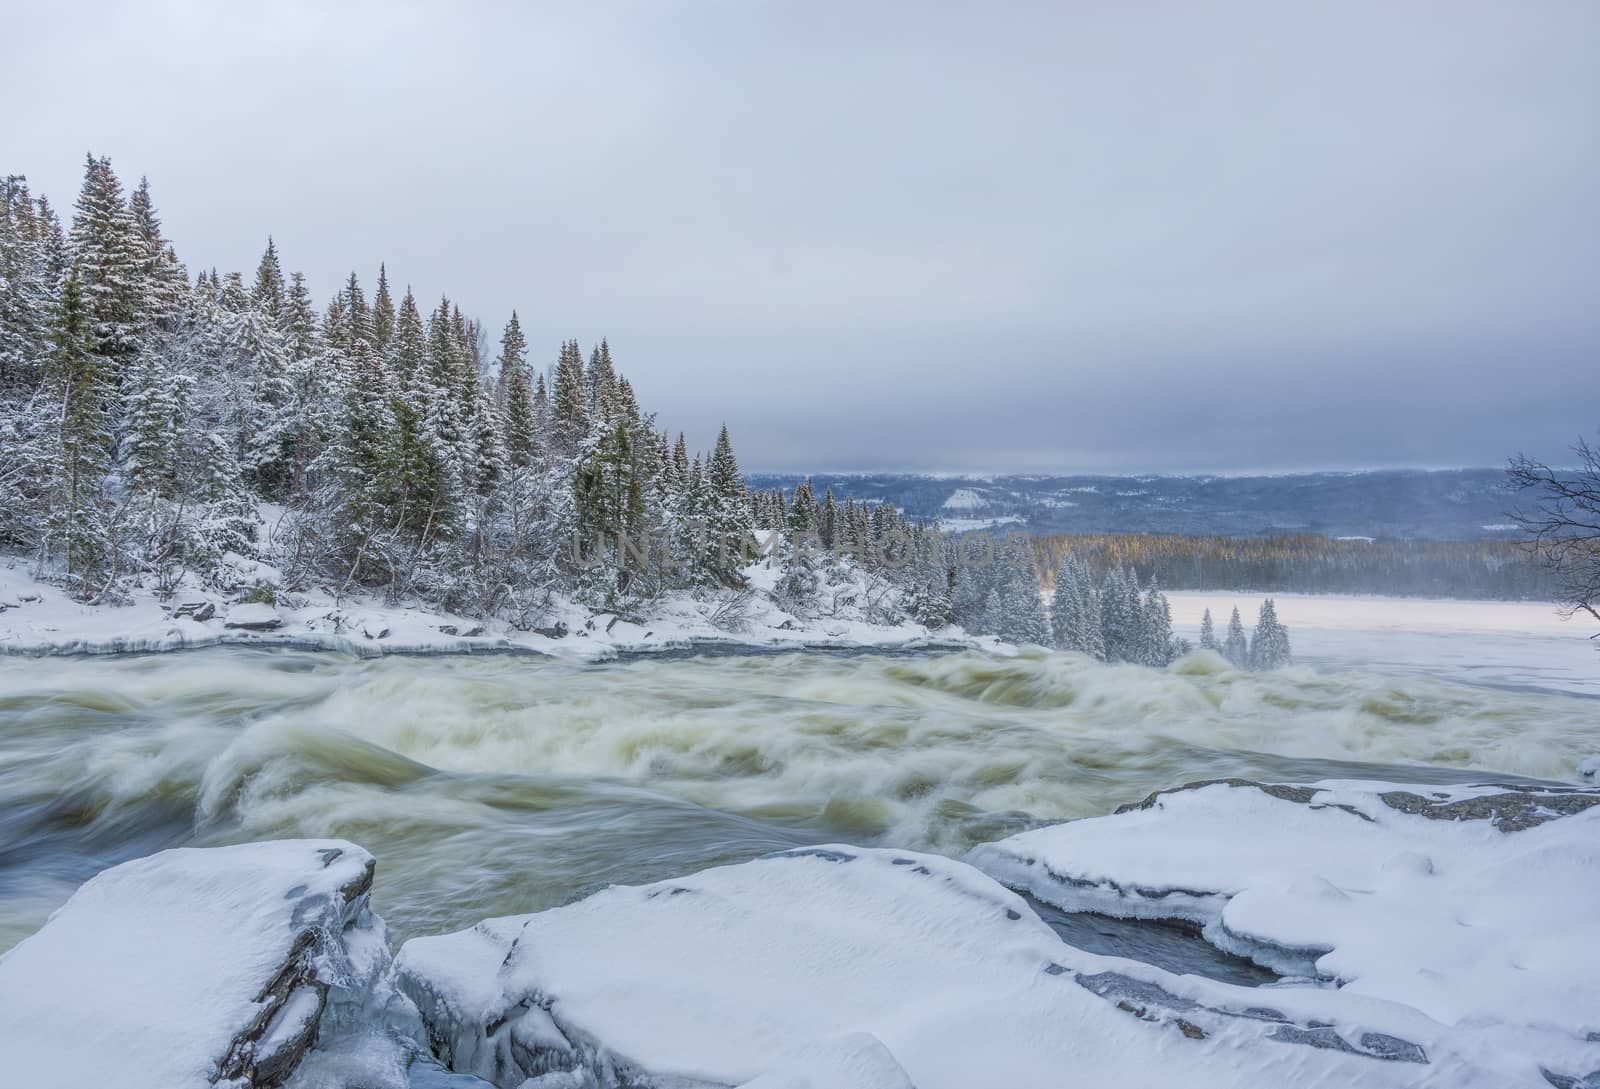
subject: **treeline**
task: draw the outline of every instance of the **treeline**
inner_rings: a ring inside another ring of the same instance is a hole
[[[69,228],[20,175],[0,181],[0,546],[32,556],[36,572],[90,602],[114,602],[138,585],[168,594],[189,577],[226,592],[291,593],[316,585],[340,593],[360,589],[532,627],[561,593],[596,608],[627,611],[672,588],[738,595],[757,553],[756,522],[773,520],[767,498],[748,492],[725,427],[709,454],[693,454],[642,407],[603,339],[587,353],[568,340],[547,367],[530,366],[528,343],[514,311],[492,349],[487,331],[448,297],[429,307],[394,287],[381,264],[371,296],[354,272],[319,310],[301,273],[286,273],[270,239],[252,277],[208,270],[191,277],[164,236],[148,183],[127,196],[108,159],[89,157]],[[936,564],[890,566],[877,540],[911,533],[893,509],[825,500],[778,518],[820,518],[855,549],[849,573],[876,581],[877,620],[895,621],[913,579],[932,582],[926,616],[938,617],[949,583]],[[823,590],[809,586],[806,566],[786,559],[790,600],[815,605]],[[281,573],[269,587],[240,586],[256,564],[264,559]],[[859,605],[860,589],[835,594]]]
[[[1047,582],[1066,554],[1074,553],[1098,572],[1130,567],[1144,580],[1156,579],[1169,589],[1195,590],[1378,594],[1426,597],[1469,597],[1516,600],[1551,600],[1556,590],[1550,572],[1533,560],[1522,545],[1514,541],[1342,540],[1310,535],[1288,535],[1256,538],[1117,534],[1113,535],[1055,535],[1035,537],[1035,554]]]
[[[1154,576],[1143,585],[1132,567],[1113,567],[1103,573],[1069,550],[1054,570],[1051,594],[1050,624],[1055,646],[1112,662],[1132,662],[1160,668],[1193,649],[1190,643],[1173,632],[1170,605]],[[1253,635],[1246,637],[1238,609],[1234,608],[1226,636],[1219,641],[1209,609],[1204,612],[1199,648],[1220,653],[1240,669],[1270,670],[1291,662],[1288,629],[1278,620],[1273,600],[1264,601]]]

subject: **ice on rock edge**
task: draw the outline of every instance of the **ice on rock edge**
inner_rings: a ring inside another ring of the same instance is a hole
[[[1022,899],[962,863],[936,856],[833,845],[787,852],[642,887],[616,886],[564,907],[532,915],[492,919],[457,934],[413,939],[397,955],[392,979],[428,1047],[449,1068],[507,1089],[524,1085],[672,1087],[850,1085],[964,1089],[980,1085],[1104,1084],[1210,1086],[1546,1086],[1526,1054],[1501,1055],[1504,1038],[1453,1032],[1412,1009],[1320,988],[1246,989],[1064,946]]]
[[[93,1085],[156,1089],[214,1084],[232,1089],[263,1089],[283,1083],[321,1033],[355,1021],[389,961],[385,929],[367,907],[375,860],[358,846],[339,840],[290,840],[216,848],[178,848],[113,867],[85,883],[42,929],[0,957],[0,1045],[5,1083],[37,1089],[79,1089]]]
[[[967,860],[1003,883],[1067,910],[1092,910],[1126,917],[1181,918],[1200,923],[1211,942],[1285,972],[1307,972],[1341,984],[1341,995],[1363,995],[1410,1007],[1447,1026],[1528,1030],[1585,1045],[1600,1024],[1600,857],[1600,791],[1489,785],[1449,788],[1338,781],[1295,787],[1230,780],[1159,793],[1114,815],[1037,829],[973,849]],[[1573,1062],[1600,1068],[1600,1048],[1574,1051]]]

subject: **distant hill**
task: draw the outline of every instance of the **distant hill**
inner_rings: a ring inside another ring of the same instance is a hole
[[[817,493],[830,486],[837,497],[884,501],[917,518],[938,518],[950,529],[1015,526],[1041,533],[1151,533],[1246,536],[1302,532],[1329,536],[1422,539],[1504,539],[1516,536],[1507,513],[1515,500],[1500,469],[1406,470],[1254,476],[1056,476],[1014,475],[959,478],[912,474],[820,474],[812,477]],[[748,482],[753,489],[792,488],[804,477],[793,474],[749,474]]]

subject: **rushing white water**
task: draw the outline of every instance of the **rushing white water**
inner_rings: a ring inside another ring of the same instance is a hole
[[[174,844],[228,842],[293,835],[346,836],[379,856],[376,906],[401,935],[459,927],[489,915],[554,906],[610,882],[651,880],[800,843],[834,839],[955,852],[1039,822],[1102,813],[1161,787],[1223,774],[1296,779],[1378,773],[1444,781],[1495,774],[1572,780],[1576,763],[1595,750],[1593,699],[1359,672],[1239,674],[1204,656],[1163,671],[1098,664],[1066,653],[999,658],[973,653],[913,656],[807,653],[628,660],[586,667],[530,657],[427,657],[361,661],[321,653],[224,650],[95,660],[0,660],[0,950],[30,931],[88,875],[108,863]]]

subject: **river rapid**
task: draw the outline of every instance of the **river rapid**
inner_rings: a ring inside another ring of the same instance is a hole
[[[819,652],[638,658],[588,665],[527,656],[350,658],[318,652],[224,649],[99,659],[0,659],[0,951],[30,933],[86,878],[107,865],[167,847],[301,836],[346,836],[379,857],[374,904],[398,939],[562,904],[612,882],[641,883],[800,844],[833,841],[901,846],[959,855],[972,845],[1045,822],[1101,814],[1161,787],[1226,775],[1275,778],[1379,777],[1445,782],[1512,776],[1572,781],[1576,762],[1594,751],[1595,700],[1556,692],[1495,689],[1421,677],[1289,669],[1270,674],[1238,674],[1207,655],[1158,671],[1051,652],[1004,659],[975,652],[909,655]]]

